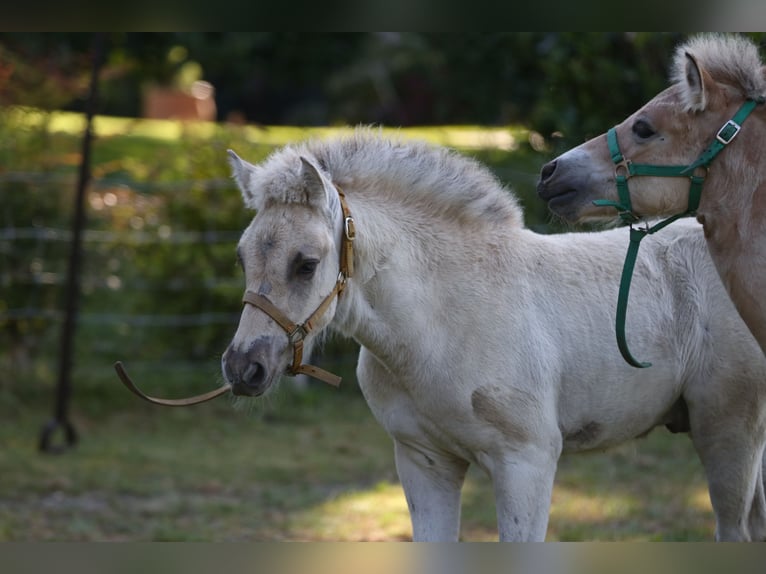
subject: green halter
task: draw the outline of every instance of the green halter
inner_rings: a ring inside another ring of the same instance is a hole
[[[619,201],[603,200],[594,200],[593,205],[613,207],[617,209],[622,220],[630,225],[630,241],[623,268],[618,297],[616,323],[616,336],[619,349],[624,359],[631,365],[638,368],[650,367],[651,363],[637,361],[631,354],[627,346],[625,334],[625,322],[630,284],[640,244],[643,238],[658,231],[678,219],[696,212],[699,205],[702,189],[709,165],[713,160],[734,138],[740,131],[742,123],[756,106],[765,101],[747,99],[730,121],[729,120],[721,127],[713,141],[692,164],[685,166],[659,166],[648,164],[635,164],[623,156],[619,149],[615,127],[607,131],[607,141],[612,160],[615,165],[615,177]],[[641,218],[633,211],[628,186],[628,179],[633,176],[686,177],[690,180],[689,198],[686,211],[672,216],[650,227],[634,228],[633,224]],[[703,175],[694,175],[699,168],[705,170]]]

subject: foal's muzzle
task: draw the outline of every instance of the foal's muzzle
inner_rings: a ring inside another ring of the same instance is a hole
[[[222,357],[222,370],[225,378],[231,387],[233,394],[240,396],[247,396],[256,397],[264,394],[280,374],[279,370],[275,368],[274,353],[274,337],[266,336],[257,339],[244,351],[229,346]]]

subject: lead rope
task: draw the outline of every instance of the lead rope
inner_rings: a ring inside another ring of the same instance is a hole
[[[612,160],[615,165],[615,181],[618,192],[619,201],[605,200],[594,200],[593,204],[599,206],[614,207],[622,220],[630,225],[630,238],[621,276],[616,313],[615,329],[618,347],[625,361],[632,366],[639,368],[651,367],[651,363],[639,361],[633,357],[628,348],[625,331],[627,309],[630,286],[640,244],[643,238],[658,231],[678,219],[695,213],[699,205],[702,189],[708,167],[713,160],[738,134],[744,121],[757,105],[765,103],[764,99],[746,100],[733,117],[720,128],[713,141],[692,164],[685,166],[658,166],[647,164],[634,164],[623,156],[619,149],[615,127],[607,131],[607,143]],[[689,199],[687,210],[663,220],[651,227],[637,228],[633,226],[641,218],[633,212],[628,187],[628,178],[637,175],[667,177],[688,177],[690,181]],[[705,175],[695,175],[694,171],[700,168],[705,169]]]

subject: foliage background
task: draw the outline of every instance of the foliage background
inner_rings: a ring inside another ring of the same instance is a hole
[[[102,114],[133,117],[140,113],[141,91],[151,84],[186,86],[200,78],[215,85],[219,120],[236,117],[255,124],[308,126],[369,123],[403,126],[471,124],[494,125],[524,125],[548,138],[558,131],[569,145],[601,132],[667,85],[669,55],[687,33],[622,32],[602,33],[563,32],[451,33],[307,33],[303,32],[199,33],[113,33],[109,35],[106,70],[102,78]],[[48,34],[1,33],[0,38],[0,78],[14,74],[0,89],[0,102],[32,105],[45,108],[81,109],[87,85],[89,35],[68,33]],[[764,33],[751,33],[756,42],[763,42]]]

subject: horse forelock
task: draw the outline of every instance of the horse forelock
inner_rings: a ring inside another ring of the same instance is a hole
[[[671,82],[686,85],[685,76],[687,54],[693,55],[699,66],[707,71],[716,82],[729,85],[738,90],[744,98],[757,99],[766,97],[766,79],[762,70],[762,63],[757,46],[749,39],[743,36],[723,34],[703,34],[691,38],[677,48],[675,52],[671,72]]]
[[[251,206],[258,209],[272,203],[306,203],[300,156],[307,157],[337,186],[345,191],[352,203],[355,195],[359,200],[378,196],[383,203],[388,196],[417,208],[424,206],[432,216],[451,218],[464,224],[474,221],[482,223],[522,224],[522,212],[515,197],[505,189],[489,169],[474,160],[442,147],[397,136],[385,136],[380,131],[367,128],[357,128],[351,134],[327,139],[314,139],[284,147],[276,151],[259,166],[253,185],[259,191]]]

